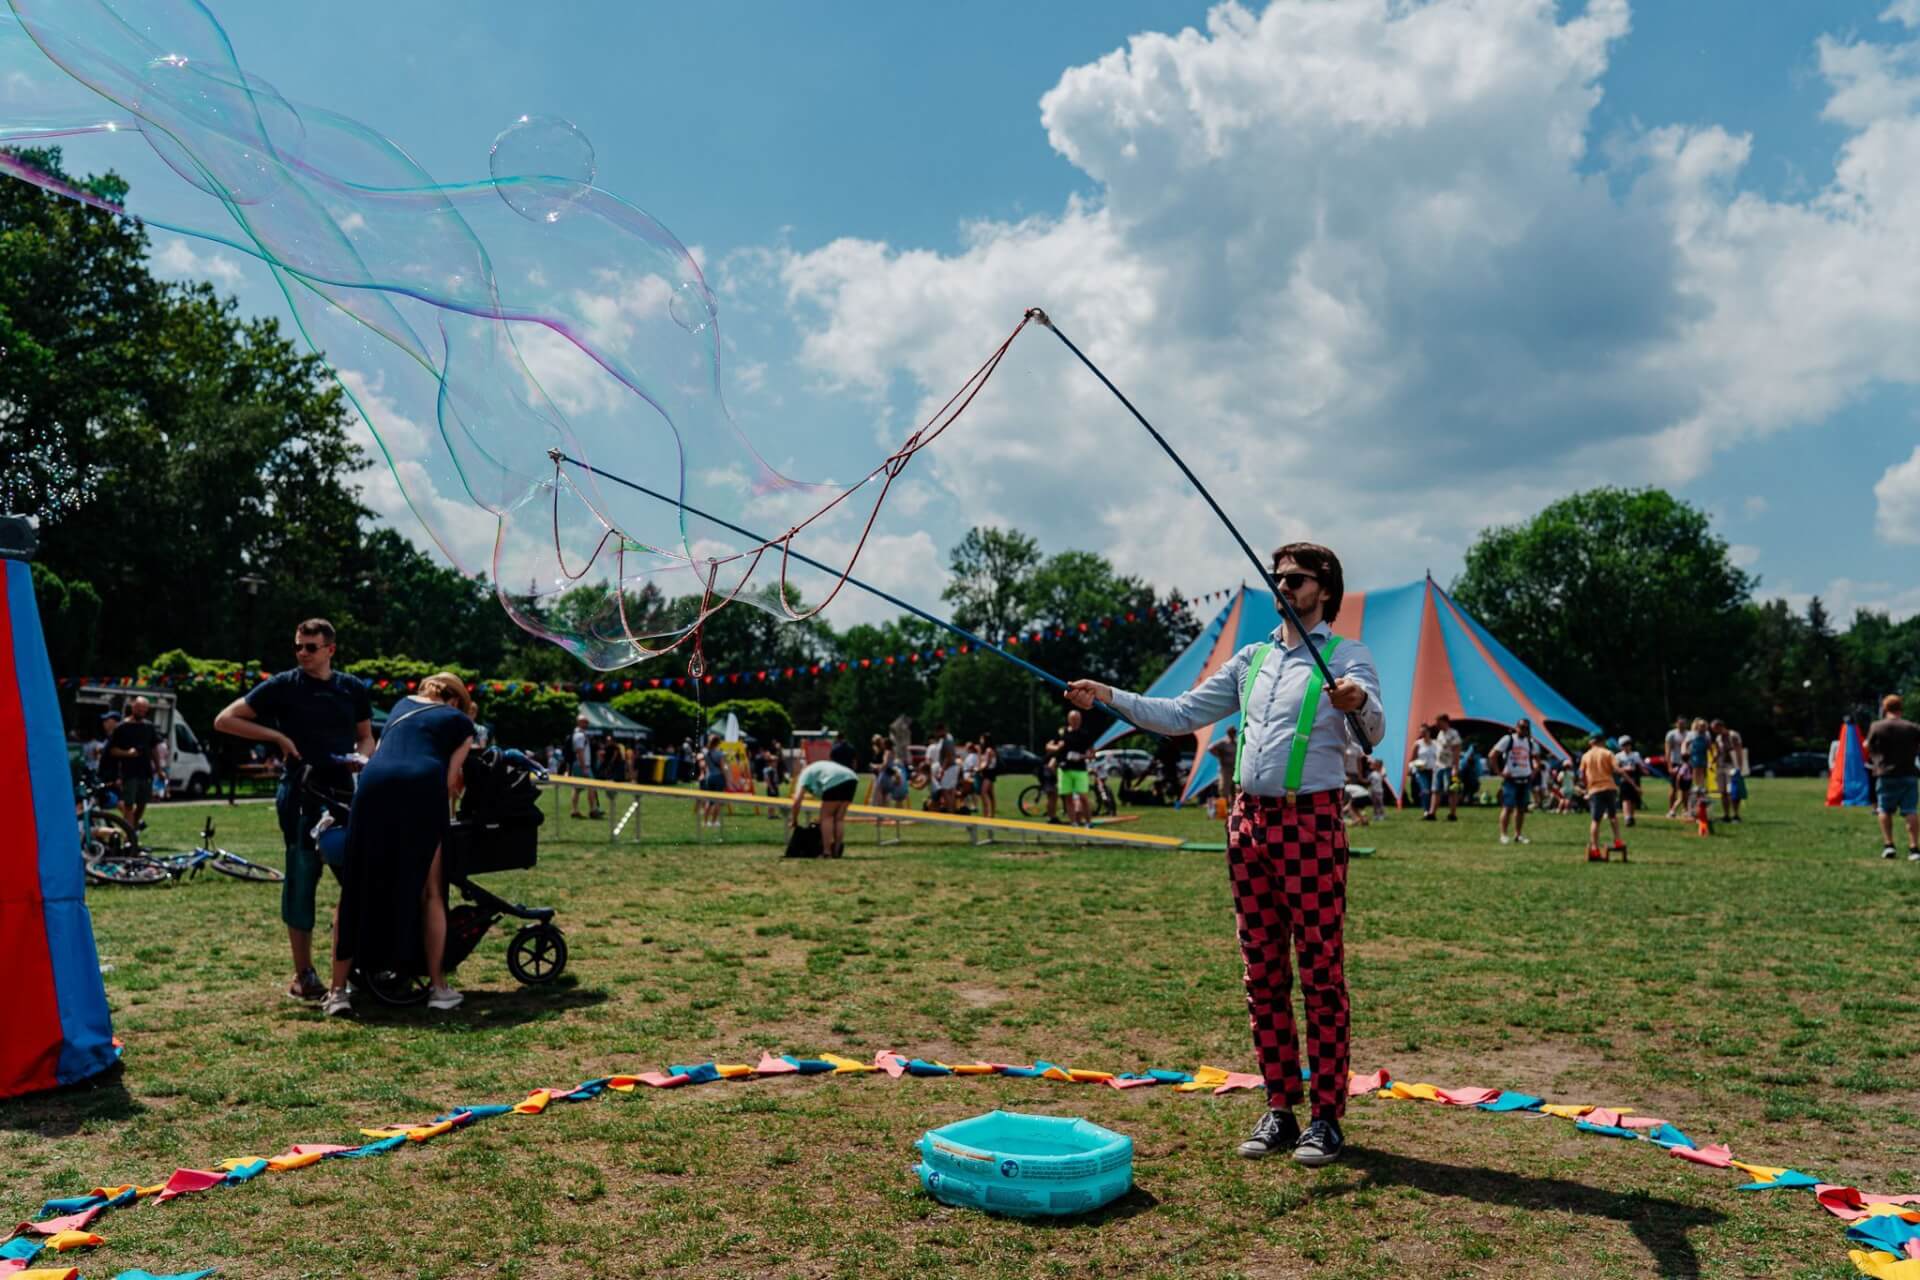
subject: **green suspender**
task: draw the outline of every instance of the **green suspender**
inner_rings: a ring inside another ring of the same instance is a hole
[[[1237,788],[1241,782],[1241,763],[1248,734],[1247,711],[1253,687],[1264,664],[1272,650],[1272,644],[1264,642],[1256,646],[1241,691],[1240,703],[1241,721],[1234,770],[1234,783]]]
[[[1289,794],[1297,792],[1301,783],[1312,730],[1325,682],[1317,667],[1310,673],[1304,693],[1300,714],[1292,740],[1289,759],[1282,788]],[[1234,780],[1237,787],[1241,779],[1241,760],[1247,735],[1247,710],[1254,684],[1272,648],[1271,644],[1263,643],[1256,647],[1241,693],[1241,729],[1236,755]],[[1341,637],[1332,635],[1321,651],[1324,656],[1330,656],[1341,643]]]

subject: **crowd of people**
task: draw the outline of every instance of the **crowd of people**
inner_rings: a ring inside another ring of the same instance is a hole
[[[1677,718],[1656,756],[1643,755],[1630,735],[1593,736],[1565,757],[1539,741],[1529,720],[1517,720],[1482,757],[1444,713],[1418,728],[1407,758],[1402,802],[1425,822],[1458,822],[1461,805],[1478,803],[1482,780],[1489,774],[1498,781],[1499,843],[1531,844],[1525,828],[1529,812],[1584,813],[1589,817],[1588,856],[1596,860],[1628,855],[1621,828],[1634,826],[1647,806],[1647,788],[1662,777],[1668,784],[1666,817],[1694,822],[1703,835],[1711,832],[1717,800],[1720,822],[1741,822],[1750,767],[1743,736],[1720,720]],[[1343,816],[1349,824],[1369,824],[1387,818],[1391,793],[1382,759],[1365,755],[1349,742]],[[1233,752],[1231,730],[1226,742],[1213,748],[1226,759]],[[1604,846],[1600,841],[1602,823],[1607,824],[1613,838]]]

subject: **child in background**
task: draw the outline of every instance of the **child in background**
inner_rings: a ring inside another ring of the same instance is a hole
[[[1377,758],[1370,758],[1365,762],[1368,768],[1367,787],[1370,795],[1373,822],[1384,821],[1386,815],[1384,807],[1385,787],[1384,762]]]

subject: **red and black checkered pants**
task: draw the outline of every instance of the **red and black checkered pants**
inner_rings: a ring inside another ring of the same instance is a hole
[[[1229,826],[1228,859],[1253,1039],[1271,1107],[1292,1109],[1301,1102],[1303,1087],[1292,1000],[1291,953],[1297,953],[1306,1020],[1307,1050],[1312,1072],[1312,1117],[1339,1119],[1348,1097],[1350,1006],[1344,977],[1343,932],[1348,852],[1337,791],[1299,795],[1292,801],[1242,794],[1234,805]]]

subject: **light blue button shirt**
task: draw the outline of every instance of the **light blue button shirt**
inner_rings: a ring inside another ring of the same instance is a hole
[[[1268,638],[1273,646],[1252,688],[1241,727],[1241,790],[1256,796],[1281,797],[1307,683],[1317,667],[1303,644],[1283,645],[1284,625]],[[1203,682],[1174,698],[1154,698],[1115,689],[1110,704],[1115,712],[1140,727],[1169,735],[1190,733],[1240,710],[1240,692],[1257,646],[1245,646]],[[1303,794],[1339,789],[1346,782],[1345,749],[1349,739],[1345,715],[1334,707],[1324,691],[1314,720],[1298,791]],[[1370,650],[1358,640],[1345,639],[1323,658],[1336,679],[1350,679],[1366,690],[1367,699],[1357,713],[1369,737],[1377,744],[1384,734],[1385,714],[1381,705],[1379,680]],[[1324,649],[1332,629],[1323,622],[1309,633],[1316,649]]]

